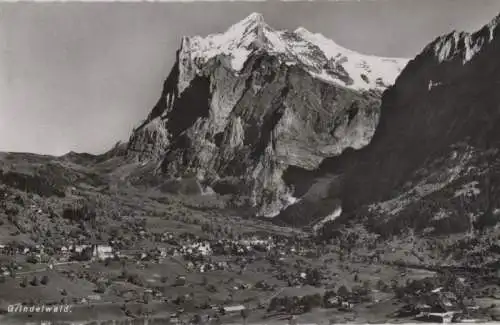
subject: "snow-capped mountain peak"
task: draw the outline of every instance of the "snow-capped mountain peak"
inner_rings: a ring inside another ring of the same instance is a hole
[[[255,12],[253,12],[245,18],[239,22],[233,25],[231,28],[237,28],[241,26],[245,26],[245,27],[249,26],[254,25],[266,24],[263,15],[259,13]]]
[[[351,87],[356,89],[377,88],[383,88],[393,84],[396,78],[408,62],[408,59],[380,57],[371,55],[365,55],[345,48],[341,46],[319,33],[313,33],[302,27],[300,27],[294,32],[303,39],[318,47],[323,52],[327,59],[342,67],[347,73],[352,80]]]
[[[206,36],[184,37],[181,50],[199,70],[209,60],[217,56],[224,56],[229,58],[229,67],[237,73],[243,69],[244,64],[253,52],[260,50],[276,56],[286,65],[298,65],[319,79],[357,90],[379,88],[383,89],[392,84],[407,63],[408,59],[387,58],[365,55],[349,50],[320,34],[312,33],[300,26],[294,32],[273,30],[264,20],[262,14],[252,13],[241,21],[233,25],[225,32]]]

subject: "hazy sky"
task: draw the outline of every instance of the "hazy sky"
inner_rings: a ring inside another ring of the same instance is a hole
[[[145,117],[160,95],[163,81],[172,66],[181,35],[202,35],[223,31],[252,12],[261,12],[269,24],[278,29],[294,29],[301,25],[313,32],[320,32],[345,47],[365,53],[386,56],[413,57],[429,42],[439,35],[454,30],[474,30],[485,24],[500,12],[500,0],[381,0],[377,1],[334,2],[326,3],[313,2],[207,3],[70,3],[36,4],[22,3],[0,4],[0,151],[22,151],[52,154],[62,154],[71,150],[99,153],[109,149],[117,140],[127,140],[132,129]]]

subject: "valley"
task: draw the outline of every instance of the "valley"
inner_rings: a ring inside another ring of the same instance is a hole
[[[265,22],[262,15],[254,12],[222,33],[182,38],[175,63],[152,110],[131,134],[129,140],[100,155],[71,152],[61,156],[0,152],[0,324],[22,324],[35,322],[101,324],[305,324],[499,321],[500,317],[500,169],[500,138],[496,126],[500,120],[499,76],[500,26],[498,17],[473,34],[455,32],[436,38],[413,59],[375,57],[354,52],[302,27],[292,31],[275,30]],[[71,312],[49,313],[28,309],[38,306],[70,306]],[[14,313],[13,304],[29,310]]]

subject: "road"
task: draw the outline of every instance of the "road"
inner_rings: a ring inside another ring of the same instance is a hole
[[[16,272],[15,278],[16,277],[17,278],[38,273],[46,272],[51,270],[50,267],[49,266],[46,266],[27,271],[21,272]],[[53,268],[52,270],[55,270],[57,266],[63,266],[67,265],[78,264],[84,266],[89,264],[91,262],[85,261],[70,261],[66,262],[61,262],[53,263]]]

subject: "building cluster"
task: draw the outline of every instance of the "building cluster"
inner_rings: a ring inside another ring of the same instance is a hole
[[[479,312],[479,307],[471,301],[462,301],[452,292],[446,291],[441,287],[439,287],[434,289],[428,294],[421,297],[413,302],[402,307],[397,313],[399,317],[410,317],[420,321],[431,322],[447,322],[469,319]]]

